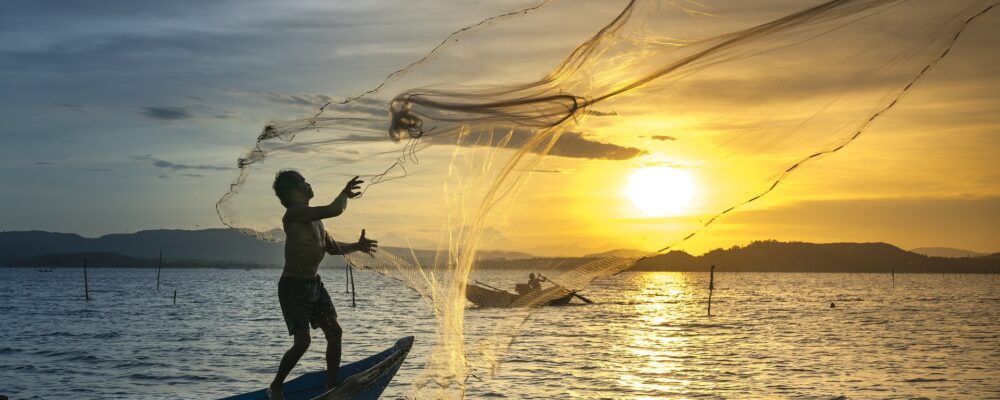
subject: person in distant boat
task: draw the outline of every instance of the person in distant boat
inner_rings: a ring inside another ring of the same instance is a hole
[[[321,328],[327,340],[326,358],[327,362],[326,388],[331,389],[335,384],[340,362],[342,331],[338,323],[335,309],[318,273],[319,265],[325,254],[337,255],[360,251],[370,255],[377,249],[377,241],[366,238],[364,229],[357,243],[336,243],[325,230],[321,220],[341,215],[346,208],[348,199],[358,198],[361,181],[356,177],[352,179],[332,202],[323,206],[310,206],[309,201],[314,195],[311,186],[299,172],[286,170],[277,174],[272,187],[286,211],[282,219],[285,236],[285,262],[283,271],[278,283],[278,296],[282,312],[289,334],[293,337],[294,343],[281,359],[277,373],[267,391],[270,399],[283,399],[283,382],[312,342],[310,328]]]
[[[539,274],[537,277],[534,273],[529,273],[529,278],[528,285],[530,290],[542,290],[541,282],[547,280]]]

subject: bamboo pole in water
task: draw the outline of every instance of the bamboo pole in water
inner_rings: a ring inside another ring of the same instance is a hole
[[[173,296],[173,304],[176,305],[177,295],[177,291],[175,288]]]
[[[159,258],[157,270],[156,287],[156,291],[160,291],[160,276],[162,265],[162,251],[160,251],[159,254]]]
[[[352,298],[352,307],[356,307],[356,291],[354,286],[353,269],[348,265],[349,274],[350,278],[350,282]]]
[[[893,267],[891,271],[892,285],[893,289],[895,286],[895,277],[894,279],[895,272],[895,268]]]
[[[345,292],[343,293],[349,293],[350,291],[350,273],[349,268],[350,270],[350,264],[346,262],[346,257],[345,260]]]
[[[714,289],[714,270],[715,266],[713,264],[710,269],[710,281],[709,286],[708,309],[708,316],[711,316],[711,302],[712,296]]]
[[[84,272],[85,284],[85,300],[90,300],[89,295],[89,286],[87,270],[87,258],[84,258],[83,268]]]

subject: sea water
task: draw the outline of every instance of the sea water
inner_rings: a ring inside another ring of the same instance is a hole
[[[716,273],[711,317],[707,316],[708,273],[632,272],[596,280],[583,294],[596,304],[541,308],[531,313],[506,351],[494,375],[469,378],[467,397],[552,398],[918,398],[980,399],[1000,397],[1000,278],[994,275],[895,274],[857,274]],[[35,398],[107,399],[216,398],[262,388],[271,380],[281,354],[291,345],[277,302],[277,270],[163,269],[160,290],[156,290],[156,270],[89,268],[90,301],[84,300],[83,269],[36,270],[0,268],[0,394],[14,399]],[[424,368],[436,336],[432,308],[413,291],[378,275],[355,271],[356,307],[352,307],[342,270],[321,271],[336,306],[344,333],[344,362],[356,360],[385,349],[401,336],[417,336],[412,352],[385,393],[385,398],[402,398]],[[492,334],[489,322],[508,311],[467,309],[468,336]],[[312,346],[292,375],[324,368],[323,335],[316,330]],[[482,271],[474,278],[507,288],[526,278],[529,271]]]

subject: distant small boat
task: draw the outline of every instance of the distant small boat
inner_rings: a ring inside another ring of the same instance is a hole
[[[466,296],[469,301],[482,308],[493,307],[504,308],[538,306],[554,306],[567,305],[576,294],[558,285],[541,290],[530,291],[522,295],[511,293],[507,291],[488,287],[477,282],[476,284],[467,284]]]
[[[53,269],[51,268],[40,268],[35,271],[39,272],[53,272]]]
[[[353,363],[343,365],[338,369],[337,386],[329,391],[324,391],[326,371],[318,371],[307,373],[284,383],[284,395],[287,400],[311,400],[355,399],[359,400],[378,399],[393,378],[405,359],[413,344],[413,337],[409,336],[398,340],[394,346],[382,352]],[[245,394],[225,398],[221,400],[264,400],[268,398],[266,388]]]

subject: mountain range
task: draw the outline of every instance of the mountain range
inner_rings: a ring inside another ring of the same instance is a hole
[[[656,270],[668,267],[672,270],[705,270],[714,264],[718,270],[750,272],[885,272],[970,273],[1000,273],[1000,260],[993,256],[955,258],[927,256],[902,249],[887,243],[830,243],[822,244],[799,242],[781,242],[768,240],[754,242],[742,247],[737,246],[727,249],[717,249],[698,256],[676,251],[642,260],[635,265],[635,270]]]
[[[630,269],[646,271],[704,271],[713,265],[723,271],[825,272],[937,272],[1000,273],[1000,253],[985,255],[970,255],[968,251],[945,249],[952,257],[930,256],[917,252],[928,248],[907,251],[886,243],[830,243],[780,242],[767,240],[754,242],[747,245],[713,250],[699,256],[677,251],[661,254],[621,249],[579,257],[537,257],[523,252],[490,250],[479,252],[477,266],[489,268],[552,270],[565,270],[606,257],[642,257]],[[229,229],[205,229],[201,230],[150,230],[127,234],[113,234],[91,239],[74,234],[34,231],[0,232],[0,266],[31,267],[79,267],[85,257],[91,266],[126,267],[151,267],[157,265],[159,255],[162,250],[165,267],[261,268],[283,265],[283,244],[258,240]],[[421,265],[430,265],[437,254],[432,250],[380,247],[380,251],[390,252],[405,259],[417,258]],[[324,266],[343,266],[342,257],[326,257]]]
[[[980,257],[989,255],[989,253],[984,253],[961,249],[946,247],[921,247],[909,250],[912,252],[928,256],[957,258],[966,257]]]
[[[707,271],[714,265],[717,271],[742,272],[875,272],[974,273],[1000,273],[1000,253],[976,257],[953,258],[928,256],[904,250],[887,243],[829,243],[781,242],[768,240],[752,242],[748,245],[713,250],[699,256],[692,255],[682,251],[673,251],[663,254],[648,254],[643,256],[629,269],[641,271]],[[520,268],[538,270],[567,270],[601,259],[601,257],[564,257],[560,258],[536,258],[510,261],[496,260],[483,260],[478,265],[491,268]]]
[[[156,265],[161,251],[164,259],[164,266],[219,266],[223,267],[250,266],[281,266],[285,260],[283,243],[262,241],[229,229],[204,229],[200,230],[149,230],[126,234],[112,234],[94,238],[88,238],[75,234],[38,231],[22,231],[0,232],[0,266],[73,267],[81,266],[84,256],[92,266],[137,266]],[[413,250],[404,248],[380,247],[380,251],[387,251],[406,259],[413,259],[414,255],[422,264],[433,262],[436,252],[432,250]],[[512,251],[495,251],[487,250],[479,253],[478,258],[516,259],[534,257],[529,254]],[[324,266],[343,265],[341,257],[325,257]]]

